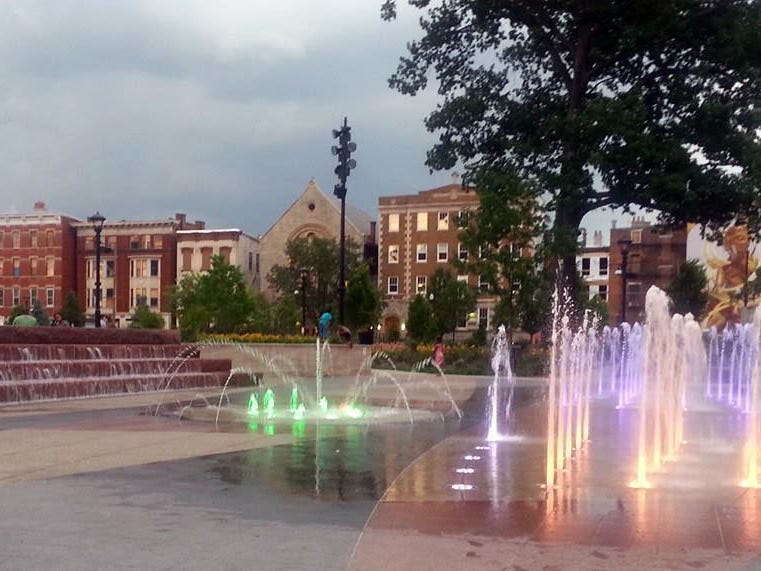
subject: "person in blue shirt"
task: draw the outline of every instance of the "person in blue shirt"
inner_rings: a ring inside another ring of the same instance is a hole
[[[330,313],[330,309],[326,309],[321,315],[319,319],[319,335],[322,340],[326,340],[328,336],[328,332],[330,325],[332,321],[332,314]]]

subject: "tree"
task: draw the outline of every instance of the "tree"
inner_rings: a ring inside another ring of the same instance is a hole
[[[380,293],[377,287],[370,279],[369,268],[366,264],[360,264],[354,270],[348,283],[345,295],[345,315],[347,324],[351,329],[358,331],[376,323],[380,315],[382,308]]]
[[[13,306],[9,315],[5,323],[11,325],[15,319],[17,317],[21,315],[28,315],[29,311],[27,307],[23,305],[17,305]]]
[[[456,328],[460,322],[465,321],[468,315],[475,307],[475,296],[466,283],[459,281],[450,273],[442,269],[438,269],[431,277],[431,284],[429,288],[429,295],[432,312],[438,334],[442,335],[451,331],[454,340]]]
[[[131,317],[130,327],[138,329],[162,329],[165,324],[164,319],[158,313],[152,312],[145,302],[141,300],[136,307]]]
[[[607,303],[598,295],[594,295],[587,303],[585,309],[589,311],[589,318],[592,319],[597,318],[597,322],[600,328],[601,328],[608,324],[609,320],[609,311]]]
[[[418,294],[410,303],[408,308],[407,329],[408,336],[415,342],[430,342],[434,340],[437,334],[437,326],[433,317],[432,308],[426,296]]]
[[[302,270],[306,270],[306,308],[307,320],[316,325],[319,315],[327,308],[337,304],[337,289],[339,266],[339,246],[335,240],[324,238],[293,238],[287,242],[285,250],[289,261],[287,266],[276,265],[272,268],[268,279],[280,296],[297,296],[296,305],[301,308]],[[359,248],[352,240],[346,240],[346,271],[350,276],[359,262]]]
[[[254,298],[244,279],[240,269],[228,263],[220,256],[213,256],[211,270],[203,274],[186,274],[170,294],[170,302],[173,310],[178,316],[183,336],[188,339],[196,339],[199,333],[228,333],[241,331],[250,319],[255,306]]]
[[[85,321],[85,315],[79,303],[79,300],[75,292],[70,291],[65,298],[61,311],[61,315],[62,319],[68,322],[72,327],[80,327],[84,325]]]
[[[293,334],[297,333],[299,329],[298,324],[301,318],[300,308],[293,296],[283,295],[271,306],[271,312],[272,332],[280,334]]]
[[[682,264],[677,273],[667,288],[667,292],[672,301],[674,311],[681,314],[692,313],[696,320],[700,319],[708,301],[708,281],[705,270],[701,264],[693,259]]]
[[[496,173],[514,177],[517,183],[501,189],[503,200],[494,203],[502,212],[516,212],[533,200],[552,223],[548,244],[568,287],[575,288],[575,254],[579,225],[585,214],[598,208],[638,206],[659,211],[659,223],[668,227],[697,221],[713,234],[730,222],[745,224],[758,236],[761,224],[758,202],[761,177],[760,113],[761,67],[761,3],[744,0],[646,0],[642,1],[530,0],[502,1],[462,0],[408,0],[422,11],[423,38],[408,44],[409,54],[402,59],[389,84],[403,94],[415,95],[435,79],[442,101],[424,122],[429,131],[438,133],[438,141],[428,153],[426,164],[436,171],[464,164],[467,182],[474,182],[483,201],[496,190],[478,188],[478,180]],[[396,0],[383,0],[383,19],[395,18]]]
[[[33,299],[32,306],[30,314],[36,319],[38,325],[42,326],[46,326],[50,325],[50,318],[38,299]]]

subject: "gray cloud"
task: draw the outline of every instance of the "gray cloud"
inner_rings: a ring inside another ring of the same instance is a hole
[[[127,1],[27,0],[0,4],[0,195],[5,209],[27,210],[35,199],[46,200],[51,208],[83,217],[98,208],[113,218],[169,216],[179,210],[218,226],[239,226],[252,233],[264,231],[313,176],[328,193],[334,184],[330,131],[347,114],[354,129],[359,167],[350,177],[350,199],[359,206],[374,212],[379,194],[410,192],[448,181],[446,173],[430,176],[422,161],[434,137],[424,131],[421,120],[435,104],[434,93],[408,99],[388,89],[386,81],[407,41],[419,33],[411,11],[394,24],[383,23],[378,16],[379,1],[310,0],[205,2],[201,0]]]

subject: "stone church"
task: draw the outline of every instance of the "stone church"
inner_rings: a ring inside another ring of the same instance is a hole
[[[338,241],[340,236],[340,200],[323,192],[312,178],[302,193],[278,219],[260,238],[260,255],[261,287],[266,296],[271,299],[275,296],[267,278],[273,266],[289,264],[284,248],[288,240],[300,237],[309,237],[332,238]],[[377,255],[375,223],[369,214],[346,203],[346,237],[363,246],[365,259],[369,261],[372,268],[378,266],[372,262]]]

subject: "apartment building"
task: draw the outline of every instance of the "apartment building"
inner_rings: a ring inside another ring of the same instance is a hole
[[[590,300],[598,295],[603,301],[608,301],[608,282],[610,273],[609,258],[609,248],[603,244],[603,232],[597,229],[593,234],[591,242],[587,242],[586,231],[582,235],[582,242],[577,255],[577,264],[578,270],[588,288],[588,295]]]
[[[452,263],[457,260],[467,261],[468,250],[459,242],[458,219],[467,212],[475,210],[479,204],[478,195],[472,190],[456,183],[412,194],[379,197],[378,284],[386,302],[381,329],[387,335],[394,330],[404,331],[408,304],[418,294],[426,294],[431,275],[439,268],[444,268],[455,274],[459,273]],[[496,304],[496,297],[490,294],[488,285],[476,275],[457,275],[457,277],[479,292],[477,308],[458,329],[461,334],[482,326],[488,328],[492,326],[491,315]]]
[[[185,229],[204,229],[203,221],[188,222],[184,214],[177,214],[175,218],[151,221],[105,221],[101,236],[101,310],[103,315],[112,320],[117,327],[129,326],[130,316],[139,303],[144,302],[164,319],[167,327],[171,326],[171,315],[167,293],[176,280],[177,270],[177,231]],[[96,256],[95,245],[95,232],[91,224],[83,221],[73,225],[76,232],[77,291],[87,317],[92,318],[95,307]]]
[[[227,262],[239,268],[244,277],[246,283],[251,287],[258,290],[261,284],[260,265],[259,240],[237,229],[209,229],[181,230],[177,231],[177,277],[179,281],[184,273],[198,273],[208,271],[211,267],[212,256],[218,255],[223,257]]]
[[[73,226],[77,220],[64,214],[48,212],[44,202],[36,202],[31,213],[0,215],[0,324],[4,324],[13,307],[20,305],[30,307],[36,299],[50,313],[60,310],[65,296],[76,288],[75,237]]]
[[[645,320],[645,297],[650,286],[655,285],[663,289],[667,288],[686,259],[687,229],[683,228],[665,232],[658,230],[640,217],[634,217],[629,228],[613,228],[610,232],[610,265],[608,305],[611,324],[617,325],[624,320],[624,303],[626,304],[625,320],[631,323]],[[627,252],[626,286],[626,300],[623,299],[623,251]]]

